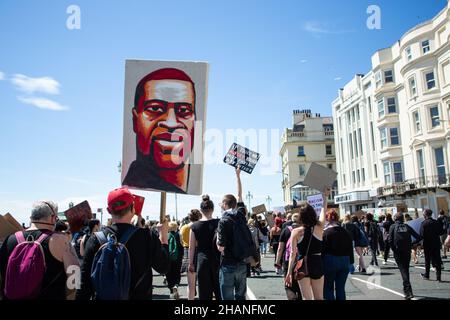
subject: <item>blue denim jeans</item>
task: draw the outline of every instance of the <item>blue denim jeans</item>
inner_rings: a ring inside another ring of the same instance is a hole
[[[324,255],[323,259],[324,261],[324,300],[346,300],[345,285],[349,272],[350,258],[347,256],[340,256]]]
[[[223,300],[246,300],[246,291],[247,263],[239,263],[235,265],[222,265],[220,269],[219,276],[220,289]]]

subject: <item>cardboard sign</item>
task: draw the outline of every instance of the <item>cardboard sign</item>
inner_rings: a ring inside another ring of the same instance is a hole
[[[23,228],[21,226],[19,227],[14,224],[16,223],[11,223],[8,221],[9,219],[2,215],[0,215],[0,242],[1,242],[7,237],[15,232],[23,230]]]
[[[320,192],[324,191],[326,187],[331,187],[336,180],[337,172],[322,166],[318,164],[313,162],[311,164],[306,176],[302,184],[310,187]]]
[[[425,219],[422,217],[406,222],[414,231],[420,235],[420,231],[421,227],[422,224]],[[415,238],[412,236],[411,235],[412,241],[415,241]]]
[[[203,148],[204,134],[206,127],[206,111],[208,74],[209,64],[204,62],[134,60],[125,60],[125,82],[122,169],[121,177],[122,185],[141,190],[152,190],[194,195],[202,195],[203,167]]]
[[[317,216],[320,216],[321,211],[323,207],[323,198],[322,194],[317,194],[315,195],[307,196],[307,202],[313,207],[316,212]]]
[[[138,195],[134,195],[133,193],[134,200],[134,204],[135,214],[139,216],[141,216],[142,211],[145,199],[144,197]]]
[[[225,156],[223,161],[228,164],[236,168],[239,167],[243,171],[251,174],[258,161],[260,157],[260,154],[242,146],[234,142]]]
[[[23,230],[23,228],[21,224],[9,213],[6,213],[3,217],[14,227],[19,231],[19,230]]]
[[[267,212],[265,205],[266,204],[262,204],[254,207],[252,207],[252,213],[257,213],[255,214],[263,213]]]
[[[84,201],[65,211],[64,213],[70,226],[70,230],[73,234],[73,232],[78,232],[84,225],[85,221],[92,219],[92,212],[90,207],[88,201]]]

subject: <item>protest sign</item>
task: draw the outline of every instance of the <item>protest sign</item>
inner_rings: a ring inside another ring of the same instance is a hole
[[[422,224],[425,219],[422,217],[412,220],[406,222],[416,233],[420,234],[420,229]],[[412,241],[415,241],[415,239],[416,238],[412,237]]]
[[[6,213],[3,217],[14,227],[18,230],[23,230],[23,228],[21,224],[9,213]]]
[[[183,194],[198,195],[202,194],[203,168],[203,154],[204,134],[206,126],[206,106],[208,74],[209,63],[200,62],[133,60],[126,60],[125,69],[124,121],[123,132],[122,185],[136,189],[178,193]]]
[[[307,202],[313,207],[316,212],[317,216],[320,216],[321,211],[323,207],[323,195],[321,194],[315,194],[317,195],[313,195],[307,196]]]
[[[267,212],[265,205],[266,204],[262,204],[254,207],[252,207],[252,213],[256,213],[257,214]]]
[[[20,225],[18,226],[14,223],[10,223],[9,221],[10,219],[4,217],[10,214],[6,214],[5,216],[0,215],[0,242],[1,242],[7,237],[15,232],[23,230],[23,229]]]
[[[236,168],[239,167],[243,171],[251,174],[258,161],[260,157],[260,154],[242,146],[234,142],[225,156],[223,161],[228,164]]]
[[[139,216],[141,216],[142,211],[145,199],[144,197],[137,195],[133,195],[134,199],[134,204],[135,214]]]
[[[90,207],[88,201],[84,201],[65,211],[64,213],[70,226],[70,230],[73,234],[73,232],[78,232],[84,225],[86,221],[92,219],[92,212]]]
[[[328,187],[332,186],[336,180],[337,174],[336,172],[328,168],[322,166],[314,162],[310,166],[310,167],[302,183],[302,184],[310,187],[320,192],[322,192]]]

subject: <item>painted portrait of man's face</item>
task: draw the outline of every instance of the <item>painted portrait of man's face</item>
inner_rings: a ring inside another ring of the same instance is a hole
[[[136,89],[135,105],[133,109],[133,129],[136,135],[136,142],[137,152],[146,158],[158,169],[179,169],[185,166],[193,148],[195,116],[195,91],[194,84],[184,72],[176,69],[161,69],[148,75],[141,80]]]

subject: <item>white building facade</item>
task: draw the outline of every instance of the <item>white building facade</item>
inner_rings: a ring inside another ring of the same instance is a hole
[[[281,139],[281,146],[280,155],[282,159],[282,174],[283,178],[282,185],[285,205],[292,205],[294,198],[297,202],[306,201],[306,196],[311,195],[320,193],[302,184],[312,162],[315,162],[336,171],[336,162],[334,142],[334,131],[332,117],[321,117],[320,114],[314,114],[309,110],[293,110],[293,127],[285,129]],[[336,185],[332,191],[331,204],[333,204],[333,198],[337,191]]]
[[[450,1],[446,7],[431,20],[417,26],[409,31],[397,42],[389,48],[377,51],[372,57],[372,70],[365,75],[357,75],[339,91],[338,97],[332,104],[335,133],[336,157],[338,176],[339,193],[335,198],[335,202],[340,205],[341,212],[353,212],[360,209],[401,206],[411,208],[431,208],[435,213],[442,209],[448,212],[450,205],[450,45]]]

